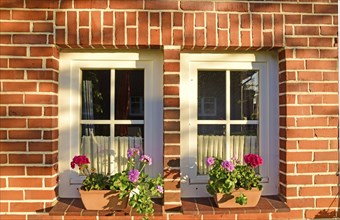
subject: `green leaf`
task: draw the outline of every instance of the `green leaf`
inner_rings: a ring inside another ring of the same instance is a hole
[[[242,193],[241,192],[240,196],[235,198],[236,203],[239,203],[237,204],[243,205],[247,204],[247,197]]]

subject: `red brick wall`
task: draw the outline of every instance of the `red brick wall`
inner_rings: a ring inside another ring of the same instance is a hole
[[[58,93],[58,59],[59,53],[54,44],[54,10],[30,10],[24,7],[24,1],[2,1],[0,15],[0,45],[0,65],[1,71],[0,78],[1,82],[0,109],[1,120],[0,125],[0,165],[0,213],[26,213],[45,212],[57,198],[58,152],[58,105],[57,101]],[[29,1],[25,5],[29,8]]]
[[[0,92],[0,165],[0,214],[30,214],[47,211],[57,197],[58,155],[58,65],[59,49],[162,49],[164,53],[164,142],[165,204],[177,204],[180,200],[179,168],[180,158],[180,145],[179,116],[180,50],[206,51],[217,50],[242,52],[273,49],[279,53],[280,151],[280,193],[292,210],[289,214],[269,214],[268,218],[288,217],[307,218],[325,215],[336,215],[339,206],[338,179],[336,175],[338,168],[338,125],[337,30],[337,0],[320,0],[295,2],[289,1],[272,1],[268,3],[259,1],[225,2],[162,1],[70,0],[66,1],[50,0],[46,1],[26,0],[1,0],[0,5]]]
[[[163,52],[164,62],[163,66],[164,72],[163,81],[164,85],[163,89],[164,101],[164,169],[164,187],[165,191],[164,196],[164,203],[167,209],[172,209],[180,206],[180,146],[180,108],[179,101],[180,63],[180,46],[164,46]]]

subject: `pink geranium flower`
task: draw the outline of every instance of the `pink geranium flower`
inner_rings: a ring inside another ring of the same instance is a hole
[[[221,164],[223,168],[230,172],[232,172],[234,169],[234,164],[230,161],[224,160]]]
[[[71,168],[74,169],[75,167],[76,164],[78,167],[82,167],[81,166],[86,164],[90,164],[90,162],[88,158],[84,155],[80,155],[78,156],[74,156],[73,160],[71,162]]]
[[[158,185],[157,184],[156,189],[157,189],[159,193],[163,193],[164,191],[163,187]]]
[[[128,149],[127,153],[127,157],[130,158],[135,156],[139,156],[140,152],[137,148],[131,148],[129,149]]]
[[[206,160],[206,165],[209,166],[213,165],[215,162],[214,158],[212,157],[208,157]]]
[[[137,182],[139,177],[140,173],[137,169],[133,169],[132,171],[131,169],[128,173],[128,179],[132,182],[134,183]]]
[[[246,164],[255,168],[263,164],[263,160],[260,155],[254,154],[248,154],[244,156],[244,161]]]
[[[145,164],[151,165],[152,163],[152,158],[150,156],[146,155],[142,155],[140,159],[140,162],[147,163]]]

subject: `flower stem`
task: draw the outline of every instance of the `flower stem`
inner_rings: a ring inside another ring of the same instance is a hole
[[[140,170],[140,174],[142,172],[146,165],[144,162],[143,165],[141,169]]]

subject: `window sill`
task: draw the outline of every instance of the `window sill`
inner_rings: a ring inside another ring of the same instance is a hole
[[[212,198],[182,198],[182,215],[200,215],[235,214],[258,213],[267,213],[288,212],[290,211],[289,207],[276,196],[262,196],[257,206],[250,208],[217,208]],[[50,216],[130,216],[129,210],[130,211],[129,207],[124,210],[116,211],[98,211],[86,210],[83,205],[80,199],[60,199],[57,204],[53,207],[49,213]],[[154,208],[155,210],[154,215],[159,216],[166,215],[163,210],[162,199],[155,199]],[[131,216],[136,216],[141,215],[134,212],[132,212]]]
[[[58,203],[53,207],[49,213],[50,216],[126,216],[130,215],[130,208],[130,207],[125,208],[127,209],[117,211],[101,210],[98,211],[94,210],[86,210],[83,205],[81,199],[59,199]],[[159,216],[163,215],[162,206],[162,200],[160,199],[155,199],[154,202],[154,214],[155,216]],[[132,216],[136,216],[141,215],[133,211],[131,214]]]
[[[248,208],[217,208],[214,201],[212,197],[202,198],[182,198],[182,210],[184,215],[195,215],[216,214],[233,214],[256,213],[266,213],[285,212],[289,212],[290,210],[286,204],[280,200],[278,196],[262,196],[257,206]]]

